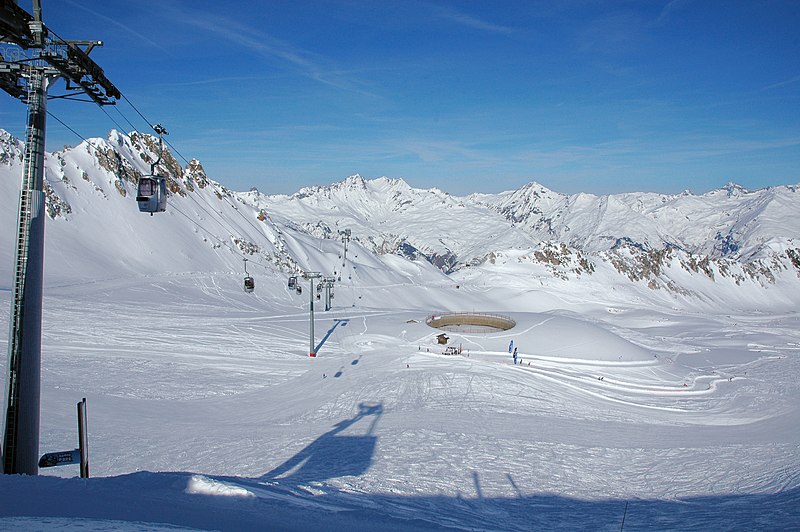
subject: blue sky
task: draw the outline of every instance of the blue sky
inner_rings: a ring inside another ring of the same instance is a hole
[[[701,193],[734,181],[752,189],[800,181],[800,1],[740,0],[605,1],[601,0],[505,1],[334,0],[312,1],[105,0],[101,1],[43,0],[45,24],[66,39],[102,39],[106,45],[91,53],[106,75],[150,121],[161,123],[170,131],[168,139],[184,157],[201,159],[210,177],[238,191],[256,187],[264,193],[291,193],[303,186],[332,183],[352,174],[403,178],[415,187],[436,187],[456,195],[515,189],[533,180],[559,192],[601,194],[634,191],[679,192],[686,189]],[[85,137],[105,136],[117,124],[93,104],[52,100],[48,110]],[[0,126],[21,137],[25,120],[25,106],[0,94]],[[48,119],[47,149],[51,151],[80,140],[55,120]],[[144,131],[145,123],[124,100],[117,109],[105,109],[126,132],[131,129],[125,118]],[[30,11],[29,0],[19,4]]]

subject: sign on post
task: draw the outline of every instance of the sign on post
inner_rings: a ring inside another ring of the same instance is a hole
[[[77,403],[79,440],[79,448],[69,451],[47,453],[41,456],[38,463],[38,467],[41,468],[76,464],[80,464],[80,478],[89,478],[88,446],[87,429],[86,400],[84,397],[81,402]]]
[[[80,463],[80,449],[74,449],[76,450],[48,453],[44,454],[39,460],[38,467],[42,468],[76,464]]]

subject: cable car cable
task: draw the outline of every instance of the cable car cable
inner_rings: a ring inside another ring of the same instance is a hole
[[[173,205],[175,209],[188,220],[218,241],[222,245],[235,254],[243,258],[261,266],[268,270],[272,270],[271,266],[256,260],[247,258],[242,251],[231,246],[230,243],[222,239],[208,229],[204,227],[189,216]],[[93,146],[92,142],[54,114],[49,109],[46,113],[71,132],[89,145]],[[240,211],[235,205],[234,207],[245,220],[259,235],[264,236],[261,229],[254,225],[251,220]],[[193,194],[188,194],[194,202],[209,215],[208,209],[204,206],[195,198]],[[101,107],[104,113],[118,127],[122,130],[123,128]],[[117,107],[117,109],[120,115],[135,129],[133,125]],[[182,158],[186,160],[169,142],[166,143]],[[140,116],[149,124],[149,121],[137,110]],[[239,231],[231,231],[232,238]],[[219,219],[212,215],[212,219]],[[230,228],[221,227],[229,231]],[[221,222],[219,226],[224,226]],[[129,103],[129,99],[125,98]]]
[[[47,109],[47,114],[69,130],[84,141],[91,145],[90,141],[85,137],[79,133]]]
[[[150,127],[155,130],[156,126],[151,123],[144,115],[133,103],[128,97],[123,94],[121,96],[148,125]],[[162,138],[163,142],[188,165],[191,162],[179,151],[175,147],[170,141]],[[244,217],[248,224],[260,234],[263,234],[263,231],[254,225],[243,213],[239,212],[240,215]],[[132,123],[122,112],[116,105],[115,107],[117,111],[133,129],[135,132],[136,128]],[[119,127],[119,124],[104,110],[107,116]],[[191,196],[198,205],[202,207],[197,200]],[[238,231],[231,231],[232,236]],[[234,206],[237,211],[239,211],[238,207]],[[203,209],[208,213],[207,209]]]
[[[158,124],[152,124],[143,114],[131,101],[125,94],[121,94],[122,97],[134,110],[153,130],[157,131],[156,126],[157,128]],[[163,139],[166,144],[182,159],[183,159],[188,166],[189,162],[167,139]]]
[[[173,204],[172,206],[177,212],[216,240],[230,251],[244,259],[263,267],[270,272],[274,269],[270,265],[266,264],[252,258],[248,259],[241,250],[234,247],[227,241],[221,238],[214,233],[197,222]],[[48,115],[54,119],[70,131],[89,145],[93,146],[92,142],[74,129],[51,112],[47,111]],[[260,230],[243,213],[239,212],[249,224],[252,227],[260,234]],[[195,203],[209,215],[208,210],[191,194],[190,196]]]
[[[131,131],[137,131],[138,129],[122,112],[119,107],[120,106],[114,106],[114,108],[117,112],[130,126],[131,127]]]
[[[166,139],[164,139],[164,141],[172,150],[175,153],[188,165],[191,163]]]
[[[202,230],[223,246],[227,248],[228,250],[241,257],[244,258],[244,255],[238,250],[230,246],[230,244],[202,225],[193,219],[188,215],[173,205],[175,211],[176,211]]]
[[[266,238],[263,232],[263,228],[259,228],[253,221],[240,210],[239,206],[229,203],[239,214],[246,222],[251,227],[255,230],[257,235]],[[196,204],[208,214],[209,214],[208,209],[195,198],[193,194],[187,194]],[[231,236],[239,233],[242,239],[241,231],[231,230],[233,228],[229,225],[227,228],[223,227],[223,229],[230,230]],[[224,195],[218,190],[214,191],[221,196]],[[265,266],[266,269],[272,270],[266,266]],[[220,226],[224,226],[221,222]]]
[[[77,136],[87,143],[88,146],[91,146],[96,148],[90,140],[79,133],[65,122],[60,119],[50,111],[48,109],[47,114],[69,130],[70,131]],[[118,157],[122,157],[118,153]]]
[[[237,255],[243,259],[245,266],[245,274],[243,287],[246,293],[252,293],[255,288],[255,280],[247,271],[247,262],[250,261],[259,264],[259,262],[248,258],[243,255],[237,250],[232,247],[222,239],[218,237],[193,219],[188,215],[178,208],[173,203],[172,210],[176,211],[192,223],[207,233],[213,238],[217,240],[221,245],[225,247],[235,255]]]
[[[240,251],[233,248],[226,242],[218,237],[213,233],[192,219],[175,206],[175,210],[185,217],[191,222],[216,239],[223,245],[236,254],[242,256],[244,259],[244,255]],[[48,110],[47,114],[85,142],[91,146],[93,146],[90,140],[79,133],[65,122]],[[259,264],[261,263],[258,261],[251,261]],[[203,206],[198,203],[198,205]]]
[[[121,94],[122,97],[133,109],[148,125],[151,129],[154,129],[154,124],[151,123],[138,109],[127,97],[125,94]]]
[[[220,238],[212,232],[198,223],[189,216],[174,205],[173,206],[176,211],[215,239],[233,253],[240,256],[265,268],[270,269],[268,265],[264,264],[259,261],[251,259],[247,259],[241,251],[236,249],[230,245],[230,243]],[[92,146],[91,141],[79,133],[65,122],[48,110],[47,114],[78,137],[91,146]],[[198,205],[203,206],[198,203]]]
[[[246,258],[250,262],[257,264],[269,270],[271,270],[270,266],[252,258],[247,258],[244,253],[240,250],[234,247],[227,241],[205,227],[178,208],[173,203],[174,210],[183,216],[193,224],[198,227],[223,246],[236,255],[242,258]]]
[[[238,249],[233,248],[228,242],[222,239],[208,229],[204,227],[176,207],[176,210],[188,220],[208,234],[235,254],[245,258],[244,252]],[[237,205],[232,205],[237,212],[242,216],[249,226],[255,230],[257,235],[267,238],[263,233],[263,228],[259,228],[250,218],[240,211]],[[88,144],[93,145],[90,141],[67,124],[49,111],[47,111],[49,115],[69,130]],[[133,103],[122,93],[123,98],[146,123],[158,133],[157,125],[153,125]],[[190,161],[180,153],[170,142],[159,135],[161,140],[165,143],[188,165]],[[234,238],[239,231],[230,231],[232,227],[224,227],[219,218],[212,215],[211,218],[216,219],[220,227],[230,232],[230,236]],[[207,215],[211,215],[207,207],[201,204],[194,196],[194,194],[187,194]],[[136,131],[136,127],[116,105],[115,108],[120,116]],[[124,129],[106,110],[100,107],[104,114],[122,131]],[[265,264],[258,260],[248,259],[252,262],[263,267],[269,271],[273,271],[273,265]],[[243,238],[240,234],[239,238]]]
[[[242,213],[238,206],[234,206],[235,209],[244,219],[257,233],[262,234],[263,234],[263,229],[256,226],[249,217]]]
[[[223,224],[220,218],[213,216],[209,211],[207,207],[203,205],[191,194],[187,194],[205,213],[215,219],[222,229],[229,233],[231,237],[235,237],[236,234],[241,232],[234,230],[230,224]]]
[[[119,132],[124,134],[125,132],[125,128],[120,125],[105,109],[104,106],[99,106],[100,110],[117,126]]]
[[[144,115],[133,103],[128,97],[122,94],[122,97],[130,106],[148,125],[152,129],[157,132],[158,124],[154,125]],[[160,134],[160,142],[163,141],[176,154],[188,165],[190,161],[185,157],[166,139],[165,139]],[[134,131],[137,129],[117,107],[118,113],[130,124]],[[231,231],[231,236],[235,235],[238,231]],[[201,206],[206,213],[210,214],[207,209]],[[199,206],[199,202],[190,195]]]

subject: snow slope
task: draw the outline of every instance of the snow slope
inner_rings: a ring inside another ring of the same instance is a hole
[[[46,298],[43,361],[42,451],[64,450],[75,444],[74,403],[87,396],[89,406],[92,480],[76,480],[74,467],[43,470],[40,479],[0,477],[3,528],[46,526],[43,516],[80,517],[99,527],[110,520],[221,529],[444,529],[527,530],[533,528],[619,529],[627,503],[626,526],[632,529],[783,529],[799,525],[800,415],[797,404],[800,341],[797,314],[717,315],[565,302],[550,310],[512,313],[519,325],[503,333],[476,335],[450,333],[451,344],[463,347],[463,356],[444,356],[424,318],[433,305],[462,309],[479,303],[510,314],[514,303],[477,287],[400,286],[385,293],[413,292],[417,307],[400,310],[379,304],[336,307],[318,315],[318,359],[308,358],[307,309],[278,279],[260,278],[255,294],[244,294],[235,275],[191,275],[104,280],[90,286],[51,287]],[[519,347],[523,364],[514,367],[506,347],[512,338]]]

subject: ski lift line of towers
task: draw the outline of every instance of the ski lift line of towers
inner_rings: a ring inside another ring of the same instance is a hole
[[[168,134],[164,128],[158,124],[153,127],[159,135],[159,157],[151,166],[151,174],[140,179],[137,189],[137,201],[140,212],[148,212],[152,215],[157,212],[164,212],[166,208],[166,177],[155,174],[155,167],[160,161],[163,150],[163,135]],[[321,279],[316,286],[317,299],[321,297],[321,291],[325,289],[325,311],[329,311],[331,307],[331,301],[334,297],[333,287],[337,279],[334,277],[323,277],[320,272],[303,272],[301,277],[310,281],[309,294],[309,326],[310,330],[309,339],[309,357],[316,357],[314,322],[314,279]],[[243,282],[244,291],[251,294],[255,288],[255,280],[247,271],[247,257],[243,258],[245,276]],[[352,234],[350,229],[338,231],[343,241],[342,267],[346,266],[347,246]],[[297,276],[289,276],[288,287],[295,290],[298,295],[302,295],[302,289]]]
[[[297,295],[301,295],[303,290],[300,283],[300,279],[308,280],[310,284],[309,289],[309,324],[310,330],[309,339],[309,357],[316,357],[314,322],[315,280],[319,280],[316,284],[316,298],[320,298],[323,287],[325,290],[325,311],[329,311],[331,307],[330,301],[334,298],[333,288],[336,278],[324,276],[319,272],[304,272],[299,276],[290,276],[288,280],[288,287],[295,290]]]
[[[151,165],[150,175],[144,176],[138,181],[136,198],[140,212],[150,213],[151,217],[154,213],[166,211],[167,197],[166,177],[156,174],[155,169],[163,155],[163,136],[168,134],[167,130],[159,124],[154,124],[153,129],[159,136],[159,150],[158,157]],[[333,284],[338,279],[331,277],[324,277],[317,287],[318,294],[325,288],[325,311],[330,310],[331,306],[330,300],[334,298]],[[350,228],[338,231],[343,243],[342,265],[343,269],[346,265],[348,244],[352,234]],[[245,276],[243,282],[244,292],[251,293],[255,290],[255,279],[247,272],[247,257],[243,258]],[[297,276],[289,278],[289,288],[295,288],[298,295],[302,293],[302,288],[297,282]],[[312,345],[310,351],[310,356],[315,356],[313,345],[313,330],[312,333]],[[312,302],[312,329],[313,327],[313,300]],[[302,277],[307,278],[308,273],[304,273]],[[311,287],[313,296],[313,282]],[[341,282],[341,274],[338,278]]]
[[[319,272],[313,272],[310,271],[288,277],[288,289],[294,289],[297,295],[302,295],[303,290],[300,281],[301,278],[309,281],[309,357],[316,357],[314,322],[314,311],[315,291],[317,299],[321,298],[322,291],[325,290],[325,311],[331,310],[331,301],[334,297],[333,287],[337,279],[331,276],[324,276]],[[347,229],[340,232],[344,246],[342,267],[345,266],[347,247],[347,243],[351,236],[351,231]],[[315,289],[315,280],[318,280],[316,284],[316,292]]]
[[[157,125],[153,128],[159,135],[159,157],[151,166],[151,175],[141,178],[137,190],[137,200],[140,212],[148,212],[152,215],[156,212],[164,212],[166,208],[166,177],[155,174],[155,167],[160,161],[163,150],[163,135],[168,134],[162,126]],[[309,356],[316,357],[314,323],[314,279],[321,279],[316,286],[317,299],[321,298],[321,291],[325,289],[325,311],[329,311],[331,307],[331,301],[334,297],[333,288],[337,278],[324,276],[319,272],[303,272],[301,277],[310,281],[309,294],[310,329]],[[247,264],[248,258],[243,257],[245,276],[243,282],[244,292],[251,293],[255,290],[255,279],[247,272]],[[343,241],[342,267],[346,266],[347,246],[352,234],[350,229],[338,231]],[[288,283],[289,288],[295,289],[298,295],[302,295],[302,289],[297,276],[290,276]]]

